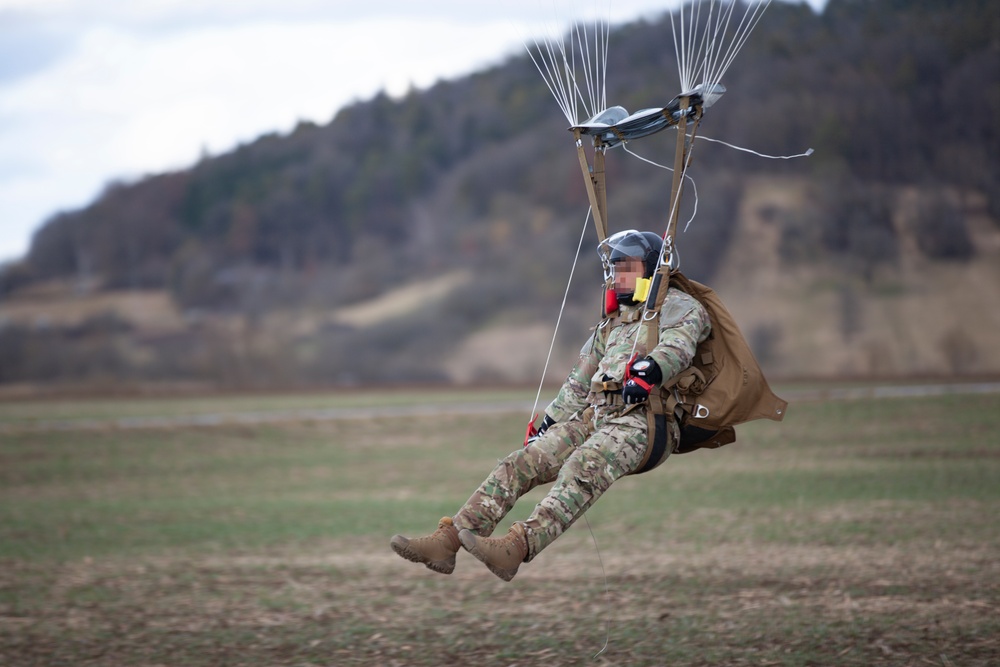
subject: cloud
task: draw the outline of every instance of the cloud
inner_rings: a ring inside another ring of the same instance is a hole
[[[267,132],[291,130],[301,119],[327,123],[342,105],[375,95],[380,89],[399,95],[412,86],[427,87],[442,77],[457,76],[501,57],[505,48],[495,37],[501,26],[486,23],[469,26],[431,20],[369,19],[349,22],[317,21],[245,22],[233,25],[209,24],[182,30],[169,30],[155,38],[120,26],[95,24],[78,34],[67,56],[35,71],[23,70],[0,85],[0,249],[0,259],[24,254],[30,230],[56,209],[82,206],[110,181],[188,166],[204,151],[219,153]],[[508,52],[515,48],[515,37],[511,35]]]

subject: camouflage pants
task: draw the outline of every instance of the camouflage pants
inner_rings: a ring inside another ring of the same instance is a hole
[[[512,509],[517,499],[540,484],[555,482],[548,493],[537,505],[523,524],[528,538],[528,562],[567,529],[619,478],[634,471],[641,465],[647,446],[645,409],[640,409],[624,415],[614,414],[592,420],[571,420],[553,425],[538,439],[524,448],[516,450],[503,459],[453,518],[455,525],[486,536],[491,534],[500,520]]]

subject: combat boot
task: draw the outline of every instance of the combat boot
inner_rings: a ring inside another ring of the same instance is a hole
[[[463,547],[481,561],[497,576],[506,581],[510,581],[516,575],[519,565],[527,558],[528,544],[524,529],[520,523],[514,523],[507,534],[503,538],[481,537],[469,530],[465,529],[458,534]]]
[[[402,557],[413,562],[422,563],[431,570],[444,574],[449,574],[453,572],[456,561],[456,554],[461,546],[456,528],[451,517],[442,517],[435,532],[426,536],[410,539],[396,534],[391,540],[391,548]]]

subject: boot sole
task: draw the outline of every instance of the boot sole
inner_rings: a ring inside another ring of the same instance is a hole
[[[396,534],[391,540],[391,548],[400,556],[409,561],[423,564],[429,569],[435,572],[443,574],[450,574],[454,571],[456,560],[454,555],[447,559],[434,561],[427,559],[409,547],[409,539]]]
[[[487,561],[484,554],[479,549],[475,534],[468,530],[464,530],[459,533],[459,538],[464,548],[470,553],[484,564],[496,576],[507,582],[511,581],[518,571],[517,566],[511,570],[499,568]]]

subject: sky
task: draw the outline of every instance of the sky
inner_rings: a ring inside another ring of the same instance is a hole
[[[335,0],[0,0],[0,263],[25,256],[33,233],[53,214],[86,206],[109,184],[191,166],[203,155],[217,155],[269,132],[288,133],[300,120],[327,124],[342,107],[384,92],[396,96],[470,73],[524,52],[523,40],[535,34],[557,34],[574,19],[611,15],[612,24],[661,13],[672,6],[672,0],[506,0],[491,3],[471,0],[370,0],[366,2]],[[808,0],[816,10],[826,0]],[[669,34],[664,48],[673,48]]]

